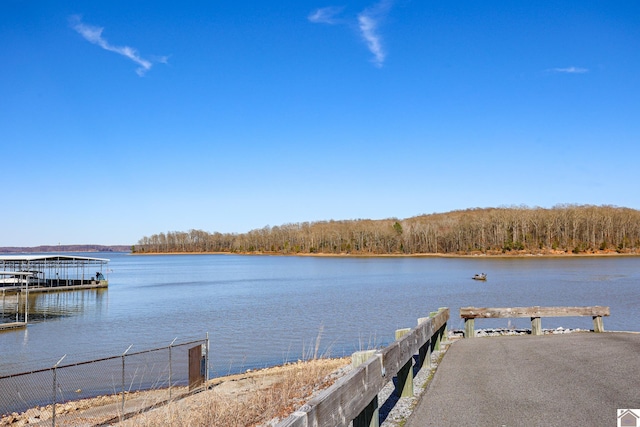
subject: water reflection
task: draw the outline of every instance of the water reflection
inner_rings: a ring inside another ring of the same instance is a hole
[[[19,297],[17,293],[7,293],[3,290],[1,294],[0,307],[0,323],[16,322],[20,321],[20,314],[25,312],[24,311],[20,312],[19,305]]]
[[[108,299],[108,289],[99,288],[87,290],[51,292],[30,292],[27,300],[25,293],[3,293],[0,299],[0,317],[2,322],[24,321],[27,309],[29,323],[36,323],[49,320],[83,314],[89,306],[92,313],[100,313],[107,309]]]

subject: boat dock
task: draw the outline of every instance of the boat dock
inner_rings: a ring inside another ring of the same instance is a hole
[[[25,328],[28,324],[25,322],[12,322],[8,323],[0,323],[0,331]]]
[[[29,293],[69,291],[104,288],[108,287],[108,272],[107,266],[110,259],[88,257],[72,255],[48,255],[16,255],[0,257],[0,298],[1,310],[0,331],[25,327],[28,321],[29,311]],[[7,322],[9,318],[16,321]]]
[[[108,284],[106,280],[99,281],[84,281],[79,283],[77,282],[66,282],[60,281],[60,283],[56,282],[48,284],[29,285],[29,293],[55,292],[64,291],[82,290],[103,288],[107,288]],[[18,294],[23,291],[26,291],[26,287],[22,288],[10,287],[4,286],[0,288],[0,294],[5,295],[14,294]]]
[[[107,267],[109,259],[69,255],[14,255],[0,257],[0,288],[6,291],[27,289],[32,292],[42,289],[70,290],[95,288],[108,286]]]

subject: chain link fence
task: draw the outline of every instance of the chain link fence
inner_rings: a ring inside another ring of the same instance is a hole
[[[20,420],[27,420],[31,424],[59,426],[76,425],[80,421],[85,425],[100,425],[125,419],[134,414],[142,412],[203,389],[209,376],[209,336],[204,339],[176,343],[177,338],[169,346],[134,352],[130,351],[132,346],[120,355],[71,364],[63,364],[66,354],[52,367],[29,372],[0,376],[0,426],[9,425]]]

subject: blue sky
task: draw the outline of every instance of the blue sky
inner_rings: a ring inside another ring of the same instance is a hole
[[[640,209],[638,182],[640,120],[640,1],[467,1],[443,2],[410,0],[258,2],[77,1],[3,0],[0,4],[0,126],[3,229],[0,246],[54,244],[134,244],[142,237],[165,231],[203,230],[240,233],[270,225],[323,220],[400,218],[466,208],[522,205],[549,207],[563,203],[616,205]]]

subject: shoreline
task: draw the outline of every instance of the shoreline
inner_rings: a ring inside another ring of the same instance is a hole
[[[478,253],[470,254],[450,254],[432,253],[410,254],[365,254],[343,253],[336,254],[328,253],[289,253],[289,254],[265,252],[213,252],[145,252],[143,253],[131,252],[127,255],[137,256],[160,255],[229,255],[252,256],[275,256],[298,257],[331,257],[340,258],[344,257],[361,258],[552,258],[595,257],[640,257],[640,253],[621,253],[610,251],[595,252],[593,253],[576,253],[558,251],[554,253],[521,253],[507,254],[503,253],[497,254]]]
[[[334,381],[351,371],[350,357],[329,357],[286,363],[208,379],[202,390],[190,391],[187,386],[175,386],[173,398],[167,396],[168,388],[164,387],[126,392],[126,409],[123,420],[119,419],[122,402],[122,393],[100,395],[82,399],[72,399],[55,403],[56,421],[67,426],[104,425],[165,425],[165,422],[154,422],[147,419],[150,414],[175,409],[186,408],[190,410],[198,407],[192,403],[197,400],[209,404],[221,401],[228,407],[250,399],[252,395],[264,394],[270,390],[279,390],[279,386],[288,379],[301,376],[306,371],[328,372],[315,379],[315,384],[302,383],[313,387],[301,387],[304,391],[328,388]],[[0,414],[0,426],[51,425],[54,407],[50,404],[30,407],[24,411]],[[288,406],[279,409],[288,413]],[[310,395],[299,397],[308,401]],[[294,405],[292,400],[288,405]]]

